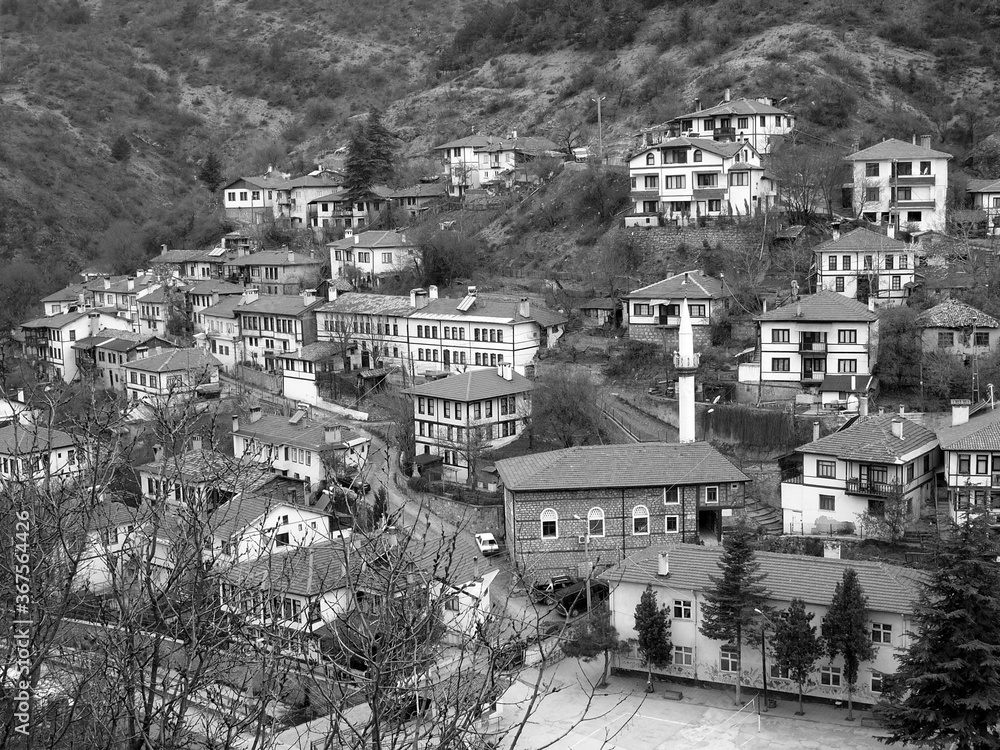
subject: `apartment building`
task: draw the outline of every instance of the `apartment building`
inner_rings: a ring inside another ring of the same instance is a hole
[[[912,246],[884,233],[861,227],[842,235],[836,229],[833,239],[820,245],[815,251],[816,259],[817,289],[834,292],[866,303],[871,298],[876,306],[901,305],[912,290],[915,279],[916,255]]]
[[[306,292],[299,296],[286,295],[258,297],[256,300],[236,305],[234,311],[238,319],[239,349],[236,355],[239,361],[248,361],[271,371],[279,370],[281,356],[317,341],[316,312],[324,303],[311,292]]]

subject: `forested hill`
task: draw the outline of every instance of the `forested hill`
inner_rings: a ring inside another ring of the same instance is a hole
[[[356,117],[378,107],[403,143],[400,181],[435,171],[429,147],[472,130],[547,135],[562,144],[597,139],[595,100],[603,96],[603,121],[608,149],[625,149],[635,129],[691,109],[693,100],[716,102],[729,87],[735,96],[771,95],[785,100],[807,132],[819,139],[842,143],[933,133],[935,145],[956,153],[955,166],[975,176],[1000,177],[1000,150],[992,136],[1000,114],[1000,49],[994,44],[1000,20],[998,1],[719,0],[715,3],[648,0],[517,0],[509,4],[459,0],[296,0],[0,0],[0,262],[7,264],[0,285],[3,301],[29,301],[88,264],[140,262],[164,243],[177,246],[210,241],[220,230],[213,197],[196,179],[206,154],[218,152],[229,176],[275,167],[301,174],[345,142]]]

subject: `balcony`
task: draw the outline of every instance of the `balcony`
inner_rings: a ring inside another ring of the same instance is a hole
[[[821,384],[826,374],[824,371],[804,370],[801,375],[801,382],[804,384]]]
[[[802,340],[799,344],[799,351],[804,352],[825,353],[827,350],[827,342],[823,341],[806,341]]]
[[[643,200],[659,200],[659,192],[655,189],[637,189],[632,189],[630,195],[631,199],[636,201]]]
[[[898,483],[892,482],[881,482],[868,480],[864,480],[857,478],[850,478],[846,480],[845,490],[847,494],[871,497],[884,498],[889,498],[898,496],[902,491],[902,487]]]
[[[783,472],[781,478],[781,483],[798,484],[803,484],[803,474],[801,468],[799,468],[791,471]]]
[[[734,140],[736,136],[736,129],[732,127],[716,127],[713,132],[713,140]]]
[[[907,176],[901,175],[896,175],[893,179],[896,184],[900,186],[925,185],[935,185],[936,183],[934,175],[911,175]]]

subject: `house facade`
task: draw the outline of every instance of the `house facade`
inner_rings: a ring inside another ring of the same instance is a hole
[[[216,508],[209,517],[209,525],[213,538],[213,556],[224,565],[231,565],[242,561],[255,560],[287,547],[308,547],[325,543],[342,536],[340,529],[334,527],[333,520],[328,513],[300,502],[289,502],[271,497],[263,491],[241,493]]]
[[[68,312],[35,319],[21,324],[21,331],[24,337],[23,350],[26,357],[35,361],[41,375],[46,378],[59,379],[68,383],[77,378],[79,373],[76,352],[73,348],[76,342],[105,331],[130,331],[132,327],[129,319],[118,316],[114,311],[81,309],[74,312]]]
[[[107,330],[97,335],[85,338],[73,345],[79,372],[91,374],[101,386],[124,392],[127,379],[123,367],[127,363],[147,356],[150,351],[175,348],[173,343],[156,336],[138,334],[128,331]]]
[[[219,373],[221,364],[215,357],[199,348],[181,348],[170,350],[124,363],[122,369],[126,379],[125,390],[130,400],[151,405],[160,405],[195,398],[199,396],[220,393]]]
[[[982,211],[986,220],[986,235],[993,236],[1000,234],[1000,180],[970,180],[967,192],[971,198],[974,208]]]
[[[345,278],[367,286],[376,286],[383,274],[398,272],[413,267],[419,248],[408,240],[406,232],[402,230],[354,232],[350,229],[343,239],[328,244],[331,274],[335,277]]]
[[[952,416],[951,425],[940,430],[938,435],[943,453],[944,481],[947,489],[950,519],[959,525],[966,520],[971,508],[988,514],[992,523],[1000,523],[1000,410],[979,405],[980,414],[975,414],[970,400],[952,400]]]
[[[915,230],[944,230],[946,223],[946,204],[948,185],[948,161],[953,158],[950,153],[930,149],[930,136],[920,136],[920,142],[915,135],[911,143],[892,138],[853,153],[844,158],[852,167],[852,197],[850,207],[855,215],[871,222]]]
[[[477,189],[481,188],[478,150],[486,147],[494,140],[488,136],[472,135],[460,139],[448,142],[433,149],[441,154],[443,168],[442,173],[450,196],[460,198],[470,189]]]
[[[73,482],[90,468],[86,448],[76,437],[60,430],[46,428],[30,423],[23,424],[15,421],[0,428],[0,485],[48,481]]]
[[[170,249],[164,244],[161,254],[149,260],[149,268],[161,276],[181,278],[190,281],[204,281],[221,278],[223,274],[223,267],[228,255],[236,256],[234,252],[228,252],[223,248],[214,248],[208,251],[193,249]]]
[[[238,312],[239,307],[258,300],[259,296],[256,288],[248,288],[239,297],[227,296],[210,306],[203,309],[195,315],[197,333],[195,339],[198,345],[217,358],[224,367],[232,367],[243,359],[240,319]]]
[[[416,218],[436,204],[442,202],[448,195],[448,190],[446,186],[438,182],[424,184],[419,184],[409,187],[392,191],[389,197],[395,206],[404,211],[407,216],[412,219]]]
[[[228,281],[245,286],[251,285],[257,287],[261,295],[297,295],[305,289],[314,288],[320,279],[320,271],[324,262],[322,258],[315,257],[314,253],[307,254],[297,253],[291,250],[277,250],[275,251],[262,251],[228,260],[225,267]]]
[[[903,303],[915,281],[916,255],[910,245],[883,233],[863,228],[857,228],[818,247],[816,251],[817,290],[835,292],[863,302],[873,299],[876,306],[898,305]]]
[[[342,188],[315,198],[309,203],[307,219],[309,227],[316,229],[335,228],[335,227],[358,228],[366,226],[390,202],[391,190],[384,186],[374,186],[358,199],[351,200],[346,189]]]
[[[647,669],[638,653],[634,613],[645,588],[650,585],[671,616],[672,661],[668,667],[653,668],[653,673],[680,681],[733,686],[738,678],[744,687],[763,688],[762,660],[759,645],[740,644],[743,673],[738,675],[735,648],[702,635],[708,593],[715,588],[709,576],[718,576],[721,549],[684,545],[667,549],[654,547],[639,551],[601,576],[612,586],[610,602],[612,622],[626,648],[614,656],[616,669],[645,674]],[[847,568],[855,570],[868,603],[864,614],[875,655],[871,661],[862,663],[852,696],[855,703],[876,704],[886,688],[886,677],[897,671],[897,659],[909,645],[915,626],[914,615],[919,599],[924,574],[914,569],[877,562],[763,552],[754,553],[767,595],[767,607],[773,610],[787,609],[794,598],[803,599],[817,629],[826,614]],[[802,693],[811,698],[839,703],[846,700],[848,690],[842,655],[833,660],[817,659]],[[767,655],[767,690],[793,699],[799,686],[775,665],[770,651]],[[767,629],[764,636],[770,640],[774,631]]]
[[[676,274],[658,282],[628,293],[625,297],[625,309],[624,324],[628,330],[629,338],[663,345],[671,350],[677,348],[681,304],[688,304],[696,349],[700,349],[711,345],[711,324],[728,306],[732,296],[721,280],[709,276],[699,269]]]
[[[508,551],[517,568],[537,581],[558,573],[585,574],[588,568],[603,569],[621,562],[636,551],[654,546],[673,546],[700,541],[715,544],[722,538],[723,520],[744,507],[747,477],[707,442],[582,446],[496,461],[504,496],[504,530]]]
[[[940,466],[941,456],[938,440],[934,433],[913,421],[896,414],[863,416],[841,430],[797,448],[801,463],[797,469],[784,477],[781,486],[781,504],[785,533],[820,534],[843,533],[870,536],[871,532],[863,528],[861,514],[885,515],[887,504],[905,503],[907,521],[918,518],[925,503],[934,501],[934,477]]]
[[[440,456],[443,464],[443,480],[459,483],[466,482],[479,468],[481,453],[511,443],[522,432],[524,420],[530,417],[532,382],[514,372],[511,364],[503,363],[492,369],[474,370],[421,384],[405,391],[413,396],[415,448],[416,453]]]
[[[558,145],[546,138],[519,136],[515,130],[507,139],[493,139],[489,144],[475,149],[478,159],[479,187],[501,186],[509,188],[518,183],[528,183],[533,181],[528,171],[529,164],[544,156],[562,156]]]
[[[281,217],[290,217],[290,194],[287,185],[288,180],[279,175],[260,177],[240,177],[222,188],[223,207],[227,218],[246,224],[256,224],[267,223]]]
[[[279,368],[281,356],[317,341],[316,311],[323,303],[310,291],[298,296],[287,295],[271,296],[262,296],[253,301],[238,305],[233,309],[237,317],[240,335],[239,350],[236,354],[240,362],[249,361],[273,372]]]
[[[920,331],[921,348],[924,353],[941,352],[960,356],[967,360],[977,356],[985,356],[994,351],[1000,342],[1000,323],[994,318],[952,297],[918,315],[917,321]]]

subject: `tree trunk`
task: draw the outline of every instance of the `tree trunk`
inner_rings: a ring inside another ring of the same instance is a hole
[[[851,683],[848,687],[848,714],[846,720],[850,721],[854,721],[853,710],[853,687],[854,687]]]
[[[736,701],[737,705],[742,705],[741,696],[742,659],[742,623],[738,621],[736,625],[736,640],[735,638],[737,671],[736,678]]]
[[[647,680],[646,693],[653,693],[654,691],[652,680],[652,663],[647,661],[647,670],[648,668],[647,676]]]
[[[798,697],[799,709],[796,715],[804,715],[803,702],[803,689],[802,682],[798,682]]]
[[[609,659],[609,653],[607,649],[604,649],[604,657],[603,668],[601,678],[598,687],[602,688],[607,686],[607,682]]]

